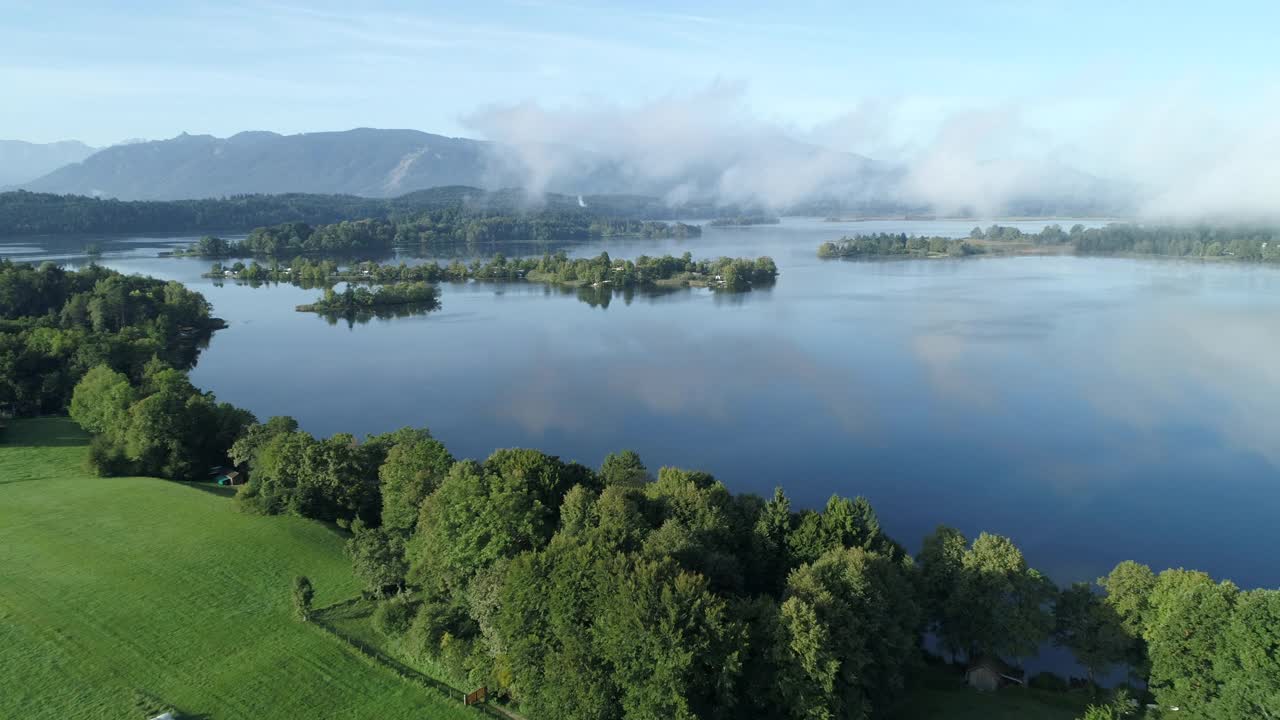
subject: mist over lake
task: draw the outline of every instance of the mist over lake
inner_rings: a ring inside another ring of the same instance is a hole
[[[1270,390],[1280,378],[1280,271],[1259,265],[1059,256],[873,261],[818,260],[816,246],[846,233],[896,232],[964,236],[975,221],[886,221],[843,223],[788,218],[779,226],[705,229],[702,238],[678,240],[617,239],[564,246],[571,255],[773,256],[781,273],[775,286],[735,296],[694,289],[601,298],[539,284],[443,283],[441,309],[424,315],[351,324],[293,310],[320,293],[284,285],[253,288],[201,278],[209,261],[155,255],[194,238],[99,238],[107,267],[181,280],[206,296],[229,327],[216,333],[191,374],[192,383],[259,416],[293,415],[309,433],[378,433],[406,425],[426,426],[458,456],[483,458],[495,447],[534,447],[594,466],[611,451],[634,448],[653,469],[664,464],[708,470],[734,490],[768,494],[781,485],[798,506],[818,507],[832,494],[868,496],[889,533],[914,549],[937,522],[1008,535],[1056,582],[1092,579],[1128,557],[1153,566],[1194,566],[1246,586],[1276,585],[1280,571],[1250,560],[1253,549],[1280,542],[1280,497],[1274,491],[1280,452],[1269,431],[1280,401]],[[85,239],[14,238],[0,246],[13,259],[51,257],[76,264]],[[460,247],[458,255],[489,258],[494,249]],[[1011,222],[1029,232],[1045,222]]]

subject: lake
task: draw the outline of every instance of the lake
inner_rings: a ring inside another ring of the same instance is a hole
[[[216,334],[191,375],[197,385],[264,418],[288,413],[314,434],[384,432],[404,425],[427,426],[459,457],[485,457],[494,447],[529,446],[597,467],[607,452],[634,448],[652,469],[672,465],[709,470],[734,490],[768,494],[781,485],[798,506],[819,506],[833,493],[868,496],[891,534],[912,549],[937,523],[1010,535],[1036,565],[1060,583],[1098,577],[1122,559],[1204,569],[1245,586],[1280,585],[1280,567],[1265,557],[1280,541],[1279,443],[1272,434],[1280,401],[1280,270],[1240,264],[1059,256],[946,260],[822,261],[816,245],[848,233],[885,231],[963,236],[974,221],[888,221],[845,223],[790,218],[778,226],[706,228],[701,239],[612,240],[568,246],[570,254],[736,256],[771,255],[782,273],[775,287],[735,296],[696,290],[615,298],[606,307],[557,288],[522,284],[443,284],[441,309],[428,315],[347,325],[293,310],[319,293],[285,286],[251,288],[199,278],[209,261],[155,256],[194,238],[98,238],[108,267],[181,280],[204,293],[230,326]],[[84,238],[0,241],[0,256],[81,263]],[[1035,232],[1044,222],[1015,223]]]

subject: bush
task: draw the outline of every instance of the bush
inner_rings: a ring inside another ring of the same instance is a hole
[[[1069,690],[1070,686],[1068,680],[1052,672],[1040,672],[1030,678],[1028,684],[1031,688],[1048,691],[1057,692],[1065,692]]]
[[[85,461],[87,469],[96,475],[104,477],[126,475],[131,474],[131,463],[125,455],[119,445],[103,435],[95,435],[91,438]]]
[[[372,615],[372,622],[375,630],[384,635],[391,636],[399,636],[405,634],[410,628],[418,609],[418,604],[408,593],[399,593],[378,604]]]
[[[314,594],[314,589],[309,579],[304,576],[296,576],[293,581],[292,600],[295,614],[298,619],[305,622],[310,619]]]

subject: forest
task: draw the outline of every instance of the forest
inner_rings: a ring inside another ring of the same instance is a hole
[[[671,218],[710,213],[712,208],[700,205],[670,206],[654,198],[630,195],[588,196],[589,210],[581,209],[578,198],[548,193],[532,196],[520,190],[487,191],[472,187],[449,186],[417,191],[395,198],[379,199],[345,195],[295,194],[248,194],[217,198],[165,201],[123,201],[107,198],[14,191],[0,193],[0,236],[19,235],[243,231],[258,227],[288,223],[327,224],[360,219],[403,219],[422,213],[451,208],[481,215],[513,215],[528,211],[587,213],[594,217],[631,220]]]

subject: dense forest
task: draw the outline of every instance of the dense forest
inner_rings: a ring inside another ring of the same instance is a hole
[[[0,259],[0,408],[19,415],[66,412],[75,385],[94,366],[105,365],[136,383],[142,381],[152,360],[184,370],[192,365],[201,345],[222,322],[209,316],[209,305],[202,296],[179,283],[128,275],[92,265],[77,271],[68,271],[50,263],[33,266]]]
[[[314,227],[305,223],[288,223],[254,229],[244,241],[234,242],[211,236],[203,237],[180,254],[203,257],[279,257],[303,254],[385,251],[394,247],[426,249],[441,244],[473,244],[519,242],[545,243],[550,241],[583,240],[614,237],[674,238],[697,237],[702,233],[700,227],[676,222],[604,219],[577,212],[554,213],[544,212],[515,215],[479,215],[459,209],[446,209],[421,214],[398,222],[375,219],[348,221]]]
[[[582,209],[578,198],[548,193],[532,196],[519,190],[485,191],[474,187],[450,186],[418,191],[395,198],[377,199],[348,195],[292,194],[268,195],[240,195],[217,198],[165,201],[131,201],[19,191],[0,193],[0,236],[57,234],[237,231],[286,223],[329,224],[347,220],[374,219],[396,220],[450,208],[479,215],[514,215],[526,212],[576,213],[611,219],[670,219],[682,215],[705,213],[711,209],[703,206],[672,207],[654,198],[626,195],[588,196],[588,209]]]
[[[388,212],[385,201],[348,196],[291,194],[287,195],[248,195],[214,199],[168,201],[130,201],[15,191],[0,194],[0,235],[27,235],[101,233],[131,233],[245,230],[255,227],[286,222],[332,223],[343,220],[382,216]]]
[[[633,260],[612,260],[607,252],[592,258],[569,258],[563,251],[537,258],[509,259],[500,254],[485,263],[475,259],[470,265],[455,261],[444,267],[437,262],[412,265],[394,265],[371,262],[354,263],[343,269],[333,260],[312,260],[298,256],[287,266],[273,259],[267,266],[254,261],[247,265],[242,262],[226,265],[215,261],[206,277],[242,280],[251,283],[267,281],[285,282],[306,287],[326,287],[338,282],[398,283],[478,280],[495,281],[527,281],[581,287],[609,287],[617,289],[658,286],[671,287],[702,286],[737,292],[773,283],[778,273],[776,265],[770,257],[695,260],[691,255],[653,257],[642,255]]]

